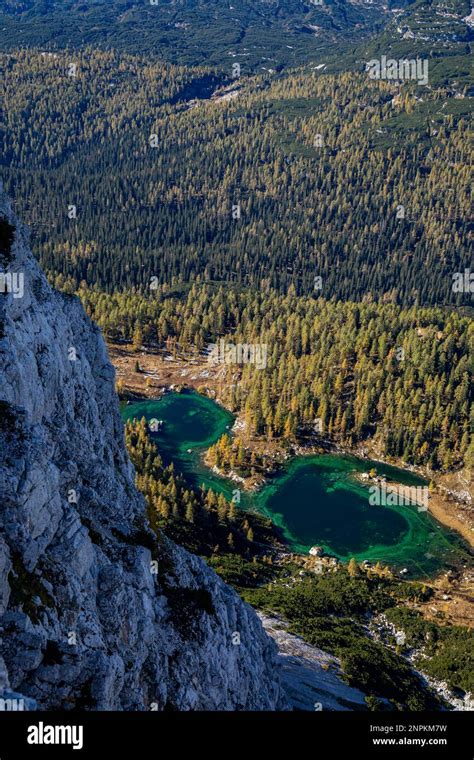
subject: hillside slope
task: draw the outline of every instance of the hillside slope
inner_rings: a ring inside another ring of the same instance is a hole
[[[474,39],[474,20],[471,0],[416,0],[405,8],[401,7],[394,12],[394,16],[385,29],[374,37],[365,47],[361,46],[360,50],[366,60],[383,55],[396,58],[425,58],[429,60],[430,77],[430,85],[443,86],[456,93],[462,93],[464,89],[472,92],[473,76],[472,46]]]
[[[4,102],[0,133],[0,175],[20,217],[33,226],[35,254],[48,274],[65,276],[76,290],[83,282],[111,293],[134,287],[148,293],[152,276],[166,286],[199,281],[233,282],[243,286],[346,300],[388,300],[405,304],[469,305],[470,293],[453,289],[453,273],[463,273],[470,265],[470,145],[467,136],[472,99],[425,88],[422,99],[396,83],[371,80],[366,73],[326,74],[306,68],[278,76],[242,78],[231,99],[195,98],[188,93],[207,88],[210,70],[150,64],[149,59],[88,50],[76,55],[77,77],[67,75],[70,53],[47,56],[37,50],[0,54],[0,93]],[[69,218],[68,204],[76,205],[77,218]]]
[[[391,7],[405,7],[407,0],[372,0],[364,2],[349,0],[263,0],[234,3],[219,0],[183,0],[176,2],[165,0],[97,0],[93,3],[73,0],[5,0],[0,11],[0,27],[5,29],[0,46],[9,48],[26,45],[47,45],[75,48],[88,45],[156,56],[171,62],[191,65],[207,63],[229,72],[234,60],[239,60],[247,72],[271,68],[276,69],[314,59],[320,50],[351,39],[357,41],[386,24],[392,16]]]

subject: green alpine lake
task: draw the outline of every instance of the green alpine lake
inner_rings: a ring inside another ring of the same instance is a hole
[[[442,526],[425,512],[419,512],[416,506],[370,506],[368,488],[353,475],[376,467],[378,474],[408,486],[426,485],[426,481],[411,472],[378,462],[339,454],[295,456],[286,462],[282,470],[257,492],[240,492],[240,507],[247,510],[255,510],[269,517],[281,530],[291,550],[307,553],[312,545],[322,546],[328,553],[344,561],[354,557],[359,560],[380,561],[395,569],[408,568],[411,578],[429,577],[441,570],[469,562],[470,556],[464,543],[457,533]],[[156,442],[165,463],[172,462],[194,487],[202,485],[223,493],[230,499],[239,484],[216,474],[203,463],[203,452],[233,427],[234,416],[212,400],[193,391],[168,393],[156,400],[146,400],[122,405],[122,416],[125,421],[135,418],[161,421],[159,431],[150,434]]]

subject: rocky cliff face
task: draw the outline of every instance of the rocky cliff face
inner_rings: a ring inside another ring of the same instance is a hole
[[[254,612],[201,561],[162,537],[156,538],[146,523],[144,502],[134,485],[134,474],[125,450],[122,424],[114,388],[114,375],[101,334],[86,316],[78,300],[52,291],[29,251],[25,229],[17,222],[0,188],[0,270],[13,278],[0,279],[0,316],[0,697],[22,694],[28,705],[47,709],[191,710],[274,710],[285,706],[276,671],[275,648]]]

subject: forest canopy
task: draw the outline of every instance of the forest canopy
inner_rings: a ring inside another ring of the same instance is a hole
[[[192,68],[153,62],[144,57],[91,50],[50,54],[27,50],[0,55],[3,109],[0,125],[0,171],[20,217],[32,226],[34,251],[45,269],[111,292],[128,288],[148,289],[152,276],[162,285],[196,280],[231,282],[246,285],[347,300],[388,300],[402,304],[468,304],[472,296],[468,289],[453,290],[453,277],[471,264],[469,232],[470,192],[468,118],[472,97],[456,97],[446,88],[428,90],[423,96],[397,83],[371,80],[363,73],[324,74],[309,67],[274,76],[269,74],[232,79],[205,67]]]
[[[474,463],[470,433],[473,417],[471,378],[474,334],[474,322],[467,316],[438,307],[401,309],[394,304],[342,303],[315,298],[217,286],[195,285],[179,295],[165,289],[147,297],[132,291],[111,296],[83,286],[78,292],[89,314],[112,340],[132,341],[137,330],[139,342],[189,357],[196,356],[219,337],[234,343],[265,343],[268,348],[268,367],[260,370],[251,364],[228,367],[233,380],[222,382],[220,397],[231,410],[242,413],[250,434],[293,441],[315,428],[315,419],[320,420],[321,435],[352,444],[370,439],[386,454],[411,463],[446,470]],[[56,284],[65,285],[59,276]]]

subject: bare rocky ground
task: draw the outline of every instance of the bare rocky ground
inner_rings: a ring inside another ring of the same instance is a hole
[[[342,678],[343,673],[339,659],[305,642],[301,638],[288,632],[284,621],[279,618],[259,613],[260,619],[266,631],[277,644],[279,652],[278,656],[283,687],[293,709],[309,711],[335,710],[346,711],[367,709],[363,692],[348,685]]]

